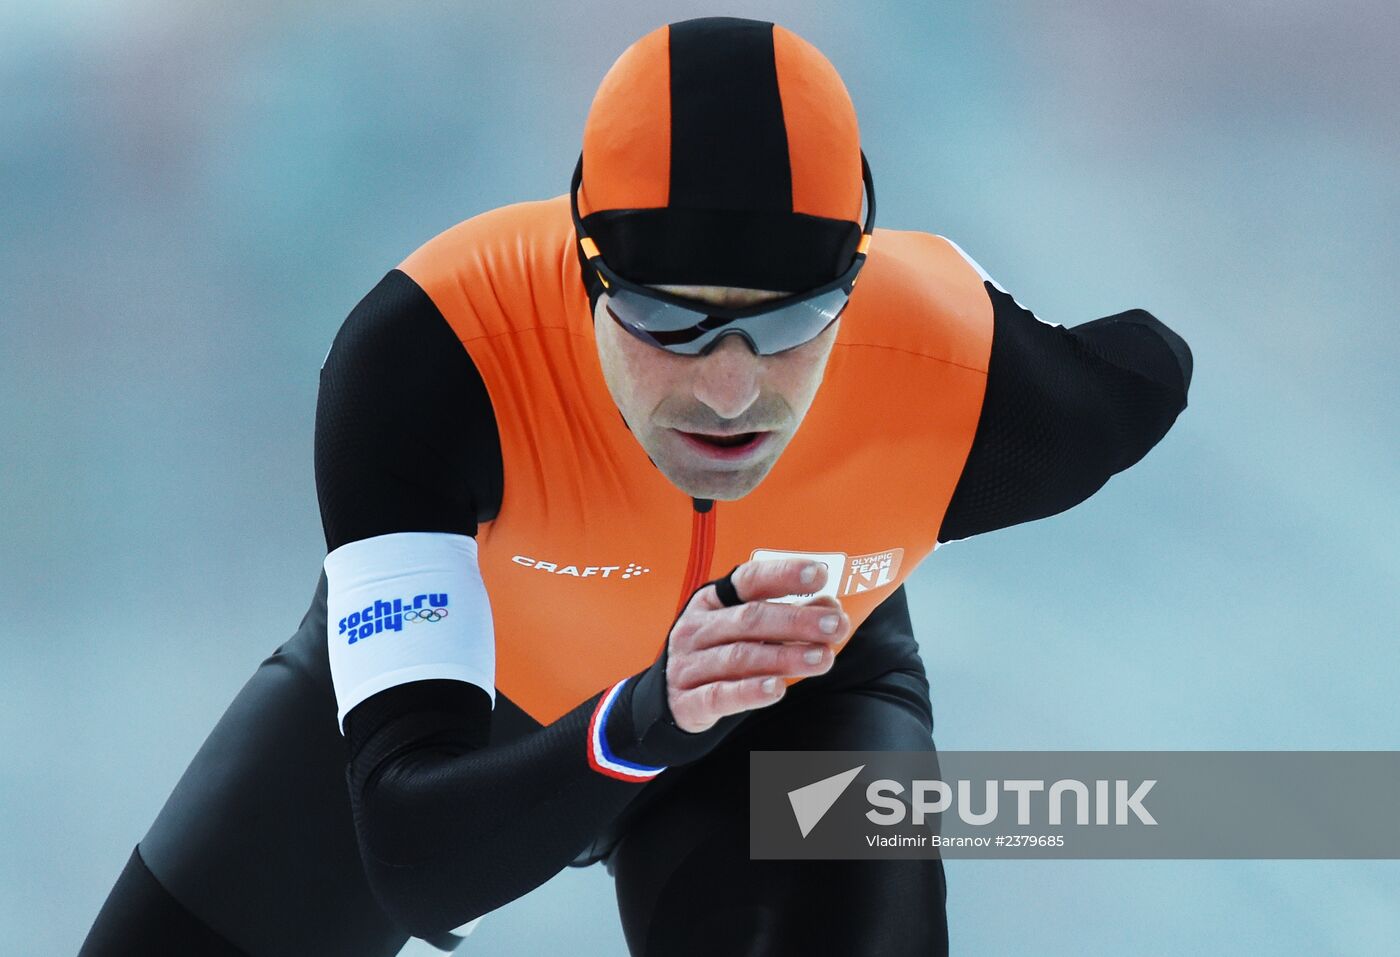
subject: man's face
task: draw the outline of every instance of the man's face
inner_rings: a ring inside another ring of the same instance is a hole
[[[683,357],[642,341],[623,329],[606,310],[608,294],[600,295],[593,322],[602,368],[607,385],[627,424],[653,462],[671,482],[692,497],[734,501],[754,489],[769,472],[808,411],[820,383],[838,330],[839,319],[814,339],[798,347],[770,356],[757,356],[739,335],[723,336],[708,355]],[[740,307],[784,296],[786,293],[726,287],[659,285],[653,288],[715,305]],[[738,433],[760,433],[750,442],[728,449],[702,436],[734,437]]]

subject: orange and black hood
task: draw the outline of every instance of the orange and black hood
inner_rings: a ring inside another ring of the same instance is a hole
[[[634,282],[731,286],[797,292],[831,281],[850,265],[861,235],[862,157],[854,105],[836,69],[813,45],[774,23],[714,16],[675,23],[657,29],[627,48],[606,75],[593,101],[584,129],[579,213],[607,265]]]

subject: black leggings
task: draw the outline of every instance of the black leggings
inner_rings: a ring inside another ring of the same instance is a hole
[[[378,906],[362,873],[355,838],[325,641],[325,576],[298,633],[261,664],[200,749],[146,836],[133,851],[86,939],[80,957],[158,953],[206,954],[217,957],[386,957],[399,953],[409,936]],[[748,751],[752,749],[933,749],[927,683],[917,659],[850,688],[794,686],[782,703],[757,713],[706,759],[667,772],[650,783],[577,865],[604,858],[614,878],[624,931],[633,957],[810,953],[895,956],[947,953],[943,872],[939,861],[751,861],[748,857]],[[493,722],[492,743],[525,730],[518,718]],[[456,941],[448,936],[432,942],[447,951]]]
[[[748,770],[750,750],[933,750],[926,682],[921,672],[893,671],[857,688],[811,696],[746,723],[722,748],[695,765],[680,769],[668,792],[634,814],[607,864],[616,879],[619,908],[629,948],[634,957],[661,957],[838,954],[854,957],[923,957],[948,953],[944,874],[941,860],[753,860],[749,859]]]

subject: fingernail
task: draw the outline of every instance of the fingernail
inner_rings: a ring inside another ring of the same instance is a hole
[[[804,659],[807,664],[815,665],[821,662],[822,658],[822,651],[815,649],[804,652]]]
[[[815,582],[818,572],[818,567],[814,564],[809,564],[801,571],[801,581],[805,584],[811,584]]]
[[[838,628],[840,621],[839,616],[833,614],[825,616],[819,621],[819,626],[822,631],[829,634],[834,633]]]
[[[771,693],[774,691],[776,684],[776,679],[773,677],[768,677],[762,683],[762,688],[765,693]]]

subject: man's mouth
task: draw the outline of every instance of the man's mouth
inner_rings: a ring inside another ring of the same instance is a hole
[[[765,443],[771,432],[759,431],[725,434],[706,433],[677,430],[690,447],[710,457],[728,459],[740,458],[746,456]]]
[[[702,441],[725,447],[743,445],[759,433],[749,432],[724,435],[692,432],[687,434],[691,435]]]

